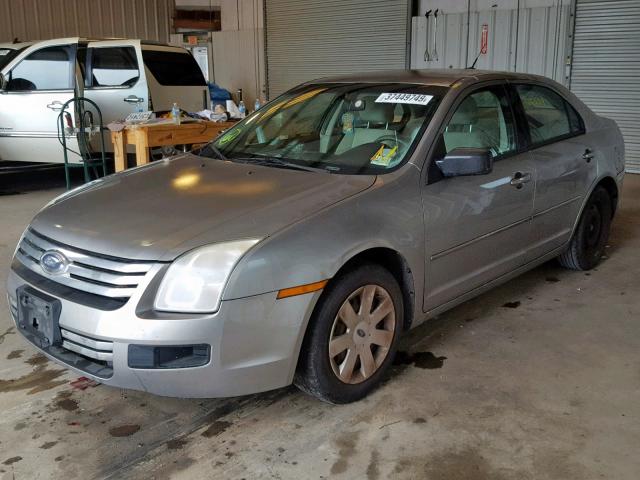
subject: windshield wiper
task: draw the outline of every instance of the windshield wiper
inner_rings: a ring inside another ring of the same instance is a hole
[[[232,161],[238,161],[238,162],[255,164],[265,166],[271,166],[283,168],[293,169],[311,172],[321,172],[330,173],[327,169],[310,167],[287,161],[277,157],[255,156],[253,157],[234,157],[229,159]]]
[[[202,154],[206,149],[210,149],[220,160],[229,160],[215,145],[214,146],[213,142],[209,143],[200,150],[200,156],[202,156]]]

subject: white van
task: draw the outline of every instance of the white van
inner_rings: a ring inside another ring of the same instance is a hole
[[[142,110],[170,110],[175,101],[185,111],[197,111],[210,107],[209,93],[203,74],[190,52],[183,48],[136,40],[119,39],[97,40],[78,38],[65,38],[53,40],[0,45],[0,160],[15,161],[59,163],[63,162],[62,148],[58,141],[57,120],[62,104],[73,98],[75,92],[97,103],[102,113],[104,124],[124,118],[130,113]],[[111,147],[110,139],[105,137],[105,145]]]

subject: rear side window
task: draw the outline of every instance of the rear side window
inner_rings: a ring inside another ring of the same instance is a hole
[[[139,78],[138,64],[134,47],[106,47],[104,48],[93,48],[89,49],[89,56],[91,68],[91,77],[90,86],[95,87],[130,87],[136,84]]]
[[[73,46],[54,46],[41,49],[31,54],[14,67],[8,76],[7,90],[12,91],[62,90],[70,90],[74,88],[74,71],[72,67],[75,62],[75,54]]]
[[[178,52],[151,50],[143,50],[142,53],[144,62],[155,78],[161,85],[168,86],[205,86],[206,82],[202,73],[195,59],[187,52]]]
[[[516,90],[521,100],[531,137],[531,141],[533,145],[545,143],[575,134],[582,133],[584,129],[582,121],[573,107],[557,93],[550,89],[536,85],[516,85]]]

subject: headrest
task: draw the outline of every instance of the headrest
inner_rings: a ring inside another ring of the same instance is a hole
[[[394,111],[395,105],[388,103],[376,103],[373,97],[366,100],[365,108],[356,113],[360,123],[387,124],[392,122],[394,117]]]

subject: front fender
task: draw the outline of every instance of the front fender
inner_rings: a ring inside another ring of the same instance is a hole
[[[418,175],[400,175],[390,181],[383,176],[384,180],[379,180],[368,190],[337,204],[287,228],[257,244],[240,262],[230,277],[223,296],[225,300],[245,297],[333,278],[342,266],[359,253],[372,248],[386,248],[398,252],[407,262],[417,284],[423,278],[424,264],[424,239],[423,218],[418,186]],[[421,283],[415,285],[416,291],[422,288]]]

